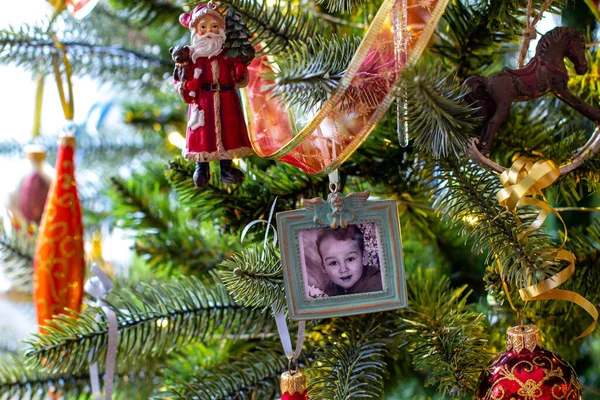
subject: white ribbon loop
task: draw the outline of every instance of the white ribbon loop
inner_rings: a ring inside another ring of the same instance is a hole
[[[84,286],[85,292],[96,299],[95,306],[101,307],[108,321],[108,339],[106,361],[104,400],[111,400],[112,396],[116,357],[117,353],[117,344],[118,326],[116,314],[104,301],[108,295],[112,291],[113,285],[111,279],[97,264],[92,264],[91,271],[94,276],[87,280]],[[98,368],[98,363],[94,362],[90,367],[90,379],[93,396],[95,400],[103,400],[100,384]],[[91,361],[95,355],[92,349],[87,357]],[[101,322],[101,315],[97,315],[96,320]]]
[[[296,345],[295,351],[292,347],[291,337],[287,326],[285,313],[281,311],[277,313],[273,307],[273,310],[280,339],[285,353],[291,365],[292,361],[297,364],[297,361],[301,353],[305,337],[305,331],[306,321],[299,321]]]
[[[271,306],[275,318],[278,331],[283,348],[286,355],[290,361],[290,369],[291,367],[292,361],[297,362],[301,352],[305,336],[305,329],[306,321],[300,321],[298,325],[298,333],[296,347],[295,351],[293,350],[289,330],[286,321],[285,313],[276,309],[274,304]],[[270,209],[268,220],[255,220],[246,225],[241,235],[241,242],[243,242],[247,233],[251,227],[259,223],[266,223],[267,227],[263,243],[263,253],[262,258],[263,262],[266,254],[266,248],[268,240],[269,230],[271,228],[274,234],[273,245],[277,245],[277,232],[272,223],[277,200],[277,196]]]

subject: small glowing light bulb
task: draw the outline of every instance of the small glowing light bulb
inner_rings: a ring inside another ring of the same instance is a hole
[[[170,133],[168,137],[170,143],[180,149],[184,149],[186,144],[186,141],[184,137],[178,132],[174,131],[175,132]]]

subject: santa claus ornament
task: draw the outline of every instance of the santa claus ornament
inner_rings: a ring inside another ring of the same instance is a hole
[[[174,80],[177,91],[185,102],[189,105],[186,144],[183,155],[186,160],[196,162],[194,181],[196,187],[203,187],[208,183],[210,176],[209,162],[220,160],[221,180],[227,184],[236,184],[244,182],[244,173],[232,165],[232,159],[248,156],[254,153],[250,144],[237,88],[245,87],[248,82],[248,73],[247,64],[254,58],[253,50],[240,52],[240,48],[251,48],[245,26],[241,21],[239,15],[235,14],[230,18],[230,12],[227,19],[218,11],[214,2],[199,5],[190,13],[185,13],[180,16],[180,23],[191,30],[191,45],[178,47],[170,50],[176,65]],[[232,36],[228,41],[227,34],[232,32]]]
[[[527,325],[520,327],[513,327],[507,330],[507,351],[498,354],[487,369],[481,375],[476,399],[481,400],[582,400],[582,388],[573,368],[556,353],[541,347],[541,336],[536,325]]]

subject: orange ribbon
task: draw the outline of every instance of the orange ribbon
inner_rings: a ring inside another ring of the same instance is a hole
[[[562,223],[565,228],[565,242],[567,238],[566,226],[560,214],[547,203],[542,190],[552,184],[560,175],[560,169],[551,161],[540,161],[533,163],[524,157],[519,157],[512,166],[500,175],[500,179],[504,187],[497,194],[498,201],[510,211],[514,213],[518,207],[533,206],[540,209],[537,217],[526,231],[538,230],[546,219],[549,213],[555,215]],[[582,296],[572,291],[555,289],[569,279],[574,274],[576,257],[573,253],[563,249],[564,241],[562,246],[546,255],[551,258],[568,262],[568,266],[556,274],[539,283],[520,289],[519,293],[523,301],[544,300],[560,300],[572,302],[580,306],[593,317],[594,321],[578,338],[586,336],[593,332],[597,324],[599,315],[597,308],[589,301]]]

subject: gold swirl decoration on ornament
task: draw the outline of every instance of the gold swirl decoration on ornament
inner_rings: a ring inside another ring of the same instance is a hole
[[[74,152],[74,138],[69,136],[61,138],[57,157],[56,172],[56,178],[49,192],[48,199],[39,229],[34,257],[34,301],[36,306],[38,322],[41,332],[45,332],[43,326],[55,315],[65,313],[66,309],[79,311],[81,306],[84,271],[84,257],[83,230],[81,208],[77,194],[77,187],[75,179],[75,167],[73,162]]]
[[[541,190],[550,186],[561,174],[560,169],[551,161],[538,161],[534,163],[525,157],[519,157],[512,166],[499,176],[503,187],[497,194],[498,201],[515,215],[517,207],[533,206],[539,208],[538,215],[526,232],[539,229],[550,213],[556,216],[561,222],[565,228],[565,242],[567,238],[567,232],[566,225],[559,213],[548,204]],[[572,302],[580,306],[593,317],[594,321],[578,338],[589,335],[595,329],[599,316],[597,308],[589,301],[582,296],[572,291],[555,289],[569,279],[574,274],[576,257],[573,253],[563,249],[564,243],[559,248],[545,255],[549,257],[567,262],[568,266],[556,274],[539,283],[522,288],[518,291],[523,301],[546,300],[560,300]]]
[[[501,400],[508,399],[504,385],[508,382],[518,384],[518,399],[529,400],[535,400],[541,398],[549,390],[546,387],[550,381],[555,381],[550,390],[552,394],[552,399],[561,400],[576,399],[583,388],[573,372],[567,379],[563,369],[572,368],[559,357],[554,357],[556,353],[546,350],[545,353],[535,355],[532,360],[523,360],[519,361],[513,365],[502,365],[498,371],[498,378],[486,392],[482,400]],[[525,380],[527,374],[532,374],[537,370],[542,370],[544,374],[539,381],[530,378]]]

